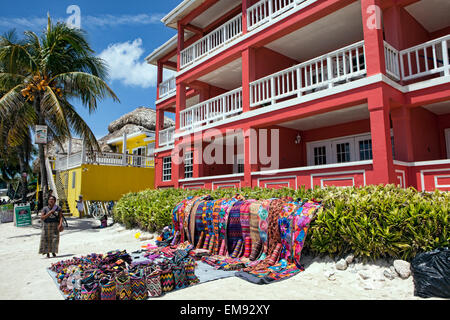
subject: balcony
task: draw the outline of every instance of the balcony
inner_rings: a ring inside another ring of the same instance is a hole
[[[359,79],[366,75],[366,69],[364,49],[364,40],[346,47],[299,64],[250,83],[250,107],[274,105],[280,99],[288,99],[297,98],[315,92],[332,88],[332,87]]]
[[[188,131],[193,129],[199,127],[235,116],[241,113],[243,109],[242,106],[242,87],[231,91],[195,105],[180,112],[180,131]]]
[[[184,69],[192,65],[204,57],[211,56],[219,51],[217,50],[224,47],[229,43],[243,35],[243,21],[241,13],[226,23],[222,26],[216,29],[193,44],[181,51],[180,62],[180,70]],[[315,0],[262,0],[247,9],[247,28],[248,32],[259,31],[269,26],[270,22],[277,21],[302,9],[317,1]]]
[[[419,45],[399,51],[394,48],[385,41],[386,73],[392,76],[395,80],[409,83],[450,75],[450,64],[448,51],[449,47],[450,35],[448,35],[435,39]]]
[[[175,77],[171,77],[171,78],[167,80],[160,83],[159,86],[159,99],[167,98],[176,94],[176,79]]]
[[[168,147],[173,146],[175,141],[174,137],[175,131],[175,127],[172,127],[167,129],[159,131],[159,141],[158,143],[159,147]]]
[[[114,153],[102,152],[95,151],[91,152],[80,152],[72,154],[68,156],[58,156],[55,161],[55,170],[62,171],[79,167],[84,164],[90,164],[110,166],[129,166],[147,168],[154,168],[154,158],[146,156]]]

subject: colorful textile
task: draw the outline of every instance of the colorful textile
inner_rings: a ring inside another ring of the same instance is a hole
[[[219,244],[220,236],[220,214],[224,200],[225,199],[216,200],[213,207],[212,218],[214,237],[213,247],[212,254],[216,254],[219,252],[219,248],[220,242]]]
[[[282,246],[282,244],[280,243],[278,243],[270,256],[267,261],[268,263],[272,265],[275,264],[278,260]]]
[[[210,239],[208,247],[209,252],[213,253],[214,255],[213,251],[215,243],[215,235],[213,234]]]
[[[116,290],[117,296],[119,300],[131,300],[131,296],[132,292],[131,289],[131,280],[129,274],[126,272],[121,272],[116,278]]]
[[[100,285],[100,299],[103,300],[116,300],[116,284],[115,279],[111,279],[110,277],[106,277],[99,281]]]
[[[259,239],[256,244],[255,246],[252,241],[252,250],[251,253],[249,257],[250,261],[252,261],[256,260],[259,256],[261,252],[262,247],[262,243],[261,239]]]
[[[276,199],[271,202],[269,209],[268,224],[268,248],[267,255],[270,256],[274,251],[277,244],[281,242],[281,238],[279,230],[278,221],[280,214],[286,200],[284,199]]]
[[[59,242],[60,236],[58,228],[60,222],[49,222],[45,223],[42,223],[42,228],[40,240],[39,254],[58,253]]]
[[[251,200],[247,200],[241,205],[240,210],[240,218],[242,237],[244,239],[250,236],[250,208],[251,204],[255,202],[257,200],[249,199]]]
[[[97,283],[92,283],[92,282],[88,284],[86,284],[81,286],[81,296],[80,294],[81,300],[99,300],[100,298],[100,294],[99,287]]]
[[[211,235],[210,234],[206,234],[204,243],[202,248],[208,250],[209,246],[210,239]]]
[[[241,259],[236,258],[226,257],[216,255],[212,256],[202,257],[202,261],[212,266],[217,269],[227,271],[239,270],[245,267],[245,263],[240,260]]]
[[[287,202],[283,207],[280,214],[278,221],[279,228],[280,232],[280,236],[282,248],[280,255],[281,259],[285,259],[289,262],[293,262],[291,258],[293,222],[294,222],[294,215],[298,208],[300,204],[296,202]]]
[[[223,240],[222,239],[220,249],[219,251],[219,255],[223,255],[221,256],[225,255],[225,249],[226,243],[225,245],[225,240]]]
[[[192,258],[188,258],[185,263],[185,268],[186,280],[189,286],[197,283],[199,282],[199,280],[195,274],[195,269],[196,263]]]
[[[213,234],[214,234],[213,221],[213,211],[214,205],[216,201],[212,200],[208,201],[207,200],[204,206],[203,205],[202,220],[203,226],[205,233],[210,235],[210,239]]]
[[[146,272],[146,283],[149,295],[152,297],[158,297],[162,295],[162,290],[160,276],[160,270],[155,270],[151,272],[149,269],[148,275]]]
[[[268,240],[268,233],[267,235],[268,229],[268,220],[270,203],[272,202],[272,198],[268,200],[262,200],[261,205],[258,211],[259,223],[258,227],[260,238],[263,244],[267,244]]]
[[[205,233],[205,237],[206,237],[205,226],[203,222],[203,215],[204,209],[207,205],[207,201],[200,201],[199,204],[195,213],[195,225],[194,238],[194,242],[197,243],[199,239],[199,237],[202,231]]]
[[[230,211],[238,200],[239,199],[233,198],[231,199],[225,200],[222,202],[221,209],[219,215],[219,240],[224,240],[225,242],[225,251],[227,255],[228,253],[228,238],[227,234],[229,218]]]
[[[230,211],[228,220],[227,235],[227,239],[228,253],[232,253],[231,249],[233,244],[239,240],[242,240],[242,231],[240,219],[240,209],[244,201],[237,201],[233,206]]]
[[[163,292],[169,292],[173,290],[175,286],[175,284],[174,275],[171,267],[161,271],[160,277],[161,283],[161,287]]]
[[[183,227],[185,236],[184,240],[186,240],[190,242],[190,243],[194,243],[193,242],[190,235],[190,222],[191,212],[193,207],[201,197],[197,196],[195,196],[187,203],[184,209],[184,218]]]
[[[257,249],[255,248],[257,244],[261,241],[261,239],[259,231],[259,214],[258,214],[261,204],[262,201],[256,201],[252,203],[251,204],[249,209],[250,211],[250,217],[249,221],[250,235],[252,245],[251,252],[252,252]]]
[[[144,270],[141,269],[138,273],[131,274],[130,278],[131,288],[131,300],[146,300],[148,297],[147,285],[146,284]]]
[[[251,239],[250,237],[246,237],[245,240],[244,256],[245,258],[249,258],[251,251]]]
[[[181,289],[187,286],[185,282],[186,280],[186,276],[184,263],[180,263],[179,265],[174,265],[172,268],[174,279],[174,289]]]
[[[303,269],[299,269],[295,264],[288,264],[286,260],[280,260],[280,262],[272,266],[262,270],[249,272],[241,271],[237,272],[236,276],[241,278],[252,283],[259,284],[267,284],[282,280],[287,279],[303,271]]]
[[[231,258],[237,258],[239,257],[239,253],[241,249],[242,245],[242,239],[239,239],[237,242],[237,243],[234,249],[232,255],[231,253]]]
[[[196,249],[199,249],[203,247],[203,246],[205,235],[204,231],[202,231],[198,240],[196,247]]]
[[[196,229],[196,220],[198,208],[203,201],[201,200],[203,199],[197,199],[194,203],[192,207],[191,211],[189,215],[189,235],[188,237],[190,242],[195,245],[196,244],[196,240],[195,235],[197,230]]]

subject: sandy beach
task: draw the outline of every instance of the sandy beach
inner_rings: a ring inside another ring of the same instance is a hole
[[[329,258],[315,258],[304,255],[301,260],[305,267],[305,271],[289,279],[268,285],[256,285],[236,277],[232,277],[204,283],[169,293],[158,299],[217,300],[227,299],[240,300],[254,299],[259,300],[407,300],[425,300],[414,296],[413,278],[403,279],[396,277],[390,281],[382,273],[391,266],[393,262],[383,261],[367,264],[355,261],[344,271],[336,270],[336,262]],[[52,262],[92,253],[105,253],[111,250],[125,249],[129,252],[141,249],[142,246],[155,240],[140,241],[134,237],[137,231],[141,232],[141,237],[149,237],[150,234],[136,229],[126,230],[124,226],[115,224],[105,229],[92,229],[100,223],[93,219],[84,219],[68,218],[69,229],[64,231],[61,235],[58,257],[48,259],[38,253],[41,226],[35,218],[32,227],[17,228],[11,223],[0,224],[0,276],[0,300],[63,300],[62,296],[46,270]],[[368,276],[363,278],[361,274]]]

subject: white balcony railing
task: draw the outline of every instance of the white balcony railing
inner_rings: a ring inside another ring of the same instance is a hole
[[[303,4],[306,0],[262,0],[247,9],[247,25],[249,31],[254,29],[266,23],[285,12],[293,9]]]
[[[400,72],[399,57],[399,51],[390,45],[385,41],[384,42],[384,49],[385,59],[386,69],[386,73],[391,76],[396,80],[400,80],[401,76]]]
[[[242,14],[238,15],[220,27],[216,29],[204,37],[194,43],[185,49],[181,51],[180,62],[180,68],[183,68],[209,54],[225,44],[230,41],[236,38],[242,34]]]
[[[253,107],[268,104],[274,104],[277,100],[293,96],[297,97],[317,91],[322,90],[347,82],[361,78],[366,75],[366,69],[364,49],[364,40],[357,43],[324,55],[268,76],[255,81],[250,84],[250,106]]]
[[[175,140],[174,137],[175,131],[175,127],[172,127],[167,129],[159,131],[159,141],[158,143],[159,147],[169,146],[174,144]]]
[[[239,88],[213,98],[186,109],[180,112],[180,130],[189,130],[193,128],[198,127],[236,115],[242,112],[242,88]]]
[[[160,83],[159,86],[159,97],[160,99],[173,94],[176,93],[176,79],[177,78],[173,77],[169,79]]]
[[[432,40],[422,44],[400,51],[399,55],[401,68],[401,78],[405,81],[441,73],[445,75],[450,75],[450,66],[448,49],[449,47],[450,35],[447,35],[440,38]]]
[[[96,151],[92,152],[80,152],[72,154],[68,157],[64,156],[57,157],[55,161],[55,170],[60,171],[66,170],[78,167],[84,164],[90,164],[114,166],[130,166],[150,168],[154,166],[154,158],[146,156],[126,154],[128,155],[116,153],[100,152]]]

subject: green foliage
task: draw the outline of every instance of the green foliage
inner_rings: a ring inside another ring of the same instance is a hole
[[[150,231],[157,231],[172,223],[172,211],[177,204],[189,196],[209,194],[215,199],[233,196],[238,193],[249,199],[269,199],[289,196],[294,199],[314,199],[323,202],[323,208],[310,227],[304,250],[315,255],[341,256],[351,252],[356,256],[369,259],[386,258],[400,258],[409,260],[418,253],[449,245],[448,215],[449,205],[449,196],[447,192],[422,193],[412,188],[404,189],[390,185],[386,186],[370,186],[359,188],[341,188],[333,187],[309,189],[267,189],[255,188],[207,190],[194,190],[172,189],[150,190],[125,195],[117,204],[114,211],[115,219],[129,228],[137,227]]]

